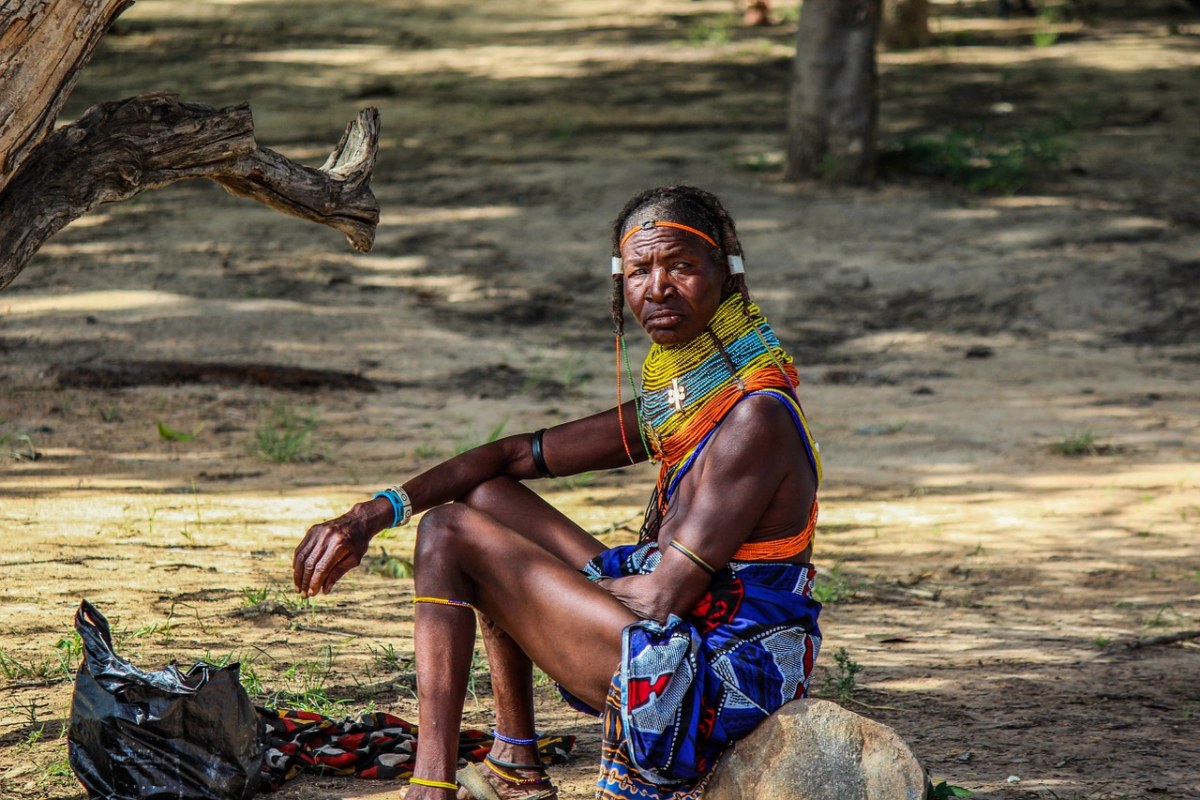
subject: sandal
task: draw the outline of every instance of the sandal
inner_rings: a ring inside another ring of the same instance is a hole
[[[518,800],[558,800],[557,789],[552,785],[548,776],[526,779],[507,771],[517,769],[545,771],[547,766],[540,764],[517,764],[496,759],[489,754],[484,761],[485,768],[504,783],[511,786],[539,787],[522,796]],[[490,780],[478,769],[478,765],[470,764],[456,774],[456,781],[470,793],[472,800],[503,800]]]

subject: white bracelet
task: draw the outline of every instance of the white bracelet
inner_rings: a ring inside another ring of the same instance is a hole
[[[393,486],[374,495],[373,499],[385,497],[392,506],[394,515],[390,528],[406,525],[411,519],[413,511],[412,501],[406,491],[402,487]]]

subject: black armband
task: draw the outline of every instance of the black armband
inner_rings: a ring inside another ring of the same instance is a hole
[[[547,466],[544,456],[543,449],[543,438],[546,428],[537,430],[532,436],[531,445],[531,454],[534,465],[540,476],[544,478],[552,478],[556,477]]]

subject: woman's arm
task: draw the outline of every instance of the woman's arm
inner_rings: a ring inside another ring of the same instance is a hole
[[[295,586],[305,596],[329,592],[338,579],[361,562],[371,539],[394,521],[393,507],[386,498],[377,498],[356,504],[340,517],[310,527],[294,554],[293,566]],[[402,484],[411,501],[414,514],[457,499],[488,480],[505,475],[520,480],[541,477],[531,452],[532,433],[510,436],[476,447],[441,463]],[[547,429],[542,440],[544,462],[553,475],[564,476],[592,470],[609,469],[630,463],[618,426],[618,409],[613,409]],[[637,429],[636,413],[631,402],[622,407],[620,417],[625,423],[625,437],[636,462],[647,459]]]
[[[665,622],[669,614],[684,615],[695,606],[709,586],[711,575],[693,556],[714,570],[723,567],[752,534],[772,536],[793,533],[804,525],[817,486],[799,434],[786,408],[776,398],[751,397],[738,404],[729,414],[677,492],[658,535],[662,561],[652,574],[625,577],[603,582],[607,589],[640,617]],[[684,546],[691,556],[671,546],[672,541]]]

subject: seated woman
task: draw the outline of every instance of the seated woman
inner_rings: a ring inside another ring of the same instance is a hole
[[[418,686],[420,744],[407,800],[444,800],[451,797],[547,799],[557,795],[537,757],[531,666],[534,662],[558,683],[569,704],[602,717],[603,748],[597,798],[695,798],[720,754],[787,701],[804,696],[820,642],[810,565],[820,461],[796,396],[797,371],[746,291],[741,248],[733,222],[715,196],[692,187],[662,187],[632,197],[615,221],[612,250],[618,376],[624,354],[624,303],[653,340],[635,399],[622,403],[609,411],[528,434],[510,436],[463,453],[309,530],[294,554],[295,583],[305,597],[327,591],[365,556],[371,537],[423,510],[415,552],[415,651]],[[649,458],[659,461],[660,471],[638,544],[607,549],[521,482],[619,467]],[[490,664],[496,716],[495,744],[485,762],[455,773],[458,736],[476,629],[477,610]]]

